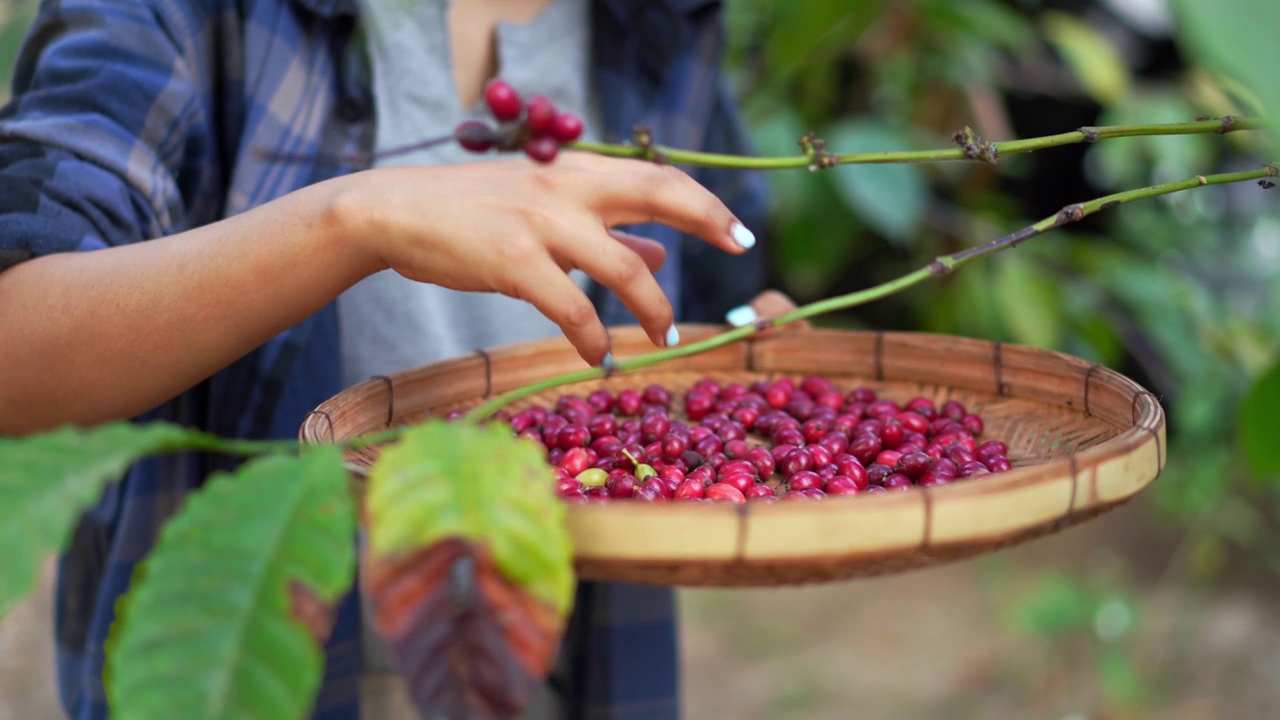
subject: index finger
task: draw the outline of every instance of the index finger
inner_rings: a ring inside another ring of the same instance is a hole
[[[607,158],[610,162],[601,164],[593,190],[596,196],[596,210],[609,226],[653,222],[661,223],[698,237],[730,253],[743,254],[757,243],[754,233],[738,220],[724,203],[706,188],[678,168],[639,160]]]

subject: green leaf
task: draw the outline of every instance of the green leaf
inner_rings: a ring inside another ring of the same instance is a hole
[[[928,200],[929,189],[919,168],[908,164],[840,166],[823,172],[830,173],[845,203],[863,221],[890,240],[905,242],[917,231]],[[911,138],[901,132],[872,120],[842,122],[830,127],[825,134],[828,150],[837,154],[902,150],[911,146]]]
[[[803,12],[797,12],[790,3],[774,1],[774,17],[764,44],[766,51],[766,66],[781,79],[788,78],[797,71],[810,69],[834,50],[841,50],[850,47],[889,5],[888,0],[863,0],[854,3],[836,2],[809,3]]]
[[[1254,474],[1259,477],[1280,478],[1280,442],[1276,442],[1280,434],[1280,361],[1257,379],[1247,394],[1242,404],[1239,425],[1240,438],[1245,456]]]
[[[328,445],[306,450],[301,457],[270,456],[248,462],[233,475],[220,474],[210,478],[164,529],[136,584],[123,601],[123,624],[113,635],[108,660],[107,692],[114,716],[120,720],[220,719],[295,720],[306,717],[323,675],[322,639],[329,632],[336,602],[352,585],[355,560],[355,509],[339,450]]]
[[[1132,84],[1126,62],[1112,42],[1102,33],[1077,17],[1063,12],[1047,11],[1042,16],[1044,35],[1055,47],[1076,76],[1084,90],[1102,105],[1111,105],[1126,97]]]
[[[1144,703],[1146,693],[1141,674],[1133,660],[1126,652],[1118,648],[1107,647],[1101,650],[1098,656],[1098,669],[1101,676],[1104,692],[1112,704],[1127,708],[1141,707]]]
[[[512,436],[507,425],[477,426],[469,423],[434,420],[407,430],[397,444],[383,451],[371,470],[366,500],[371,547],[376,555],[410,554],[448,538],[462,538],[488,547],[501,574],[564,615],[569,611],[574,585],[570,539],[564,524],[565,506],[554,494],[554,475],[535,445]]]
[[[1171,4],[1175,10],[1176,30],[1181,42],[1196,61],[1243,84],[1255,94],[1266,116],[1273,120],[1280,119],[1280,81],[1274,69],[1280,65],[1280,43],[1276,43],[1275,30],[1280,27],[1280,4],[1272,0],[1230,0],[1216,3],[1203,0],[1177,0]],[[1280,127],[1273,122],[1268,130],[1276,148],[1280,148]]]
[[[784,156],[801,154],[799,140],[806,131],[803,120],[789,104],[778,105],[775,100],[768,111],[762,110],[750,117],[751,134],[758,154],[764,156]],[[800,212],[807,207],[809,197],[820,182],[821,178],[810,173],[796,171],[764,173],[769,186],[770,215],[774,217]]]
[[[144,425],[115,423],[88,430],[70,427],[19,438],[0,438],[0,558],[0,616],[33,587],[42,558],[63,548],[75,521],[85,509],[98,500],[105,485],[118,479],[130,465],[145,455],[181,449],[195,434],[176,426],[161,424]]]
[[[1054,576],[1046,579],[1040,587],[1012,608],[1014,626],[1033,634],[1048,637],[1082,632],[1091,626],[1098,601],[1095,593],[1069,576]]]
[[[995,284],[993,289],[1010,335],[1015,342],[1046,348],[1057,348],[1062,338],[1062,304],[1053,280],[1041,266],[1017,249],[1004,254],[995,264]]]

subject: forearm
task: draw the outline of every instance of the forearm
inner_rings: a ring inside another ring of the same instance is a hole
[[[203,380],[286,328],[315,312],[376,268],[352,239],[353,212],[342,194],[343,180],[309,188],[233,218],[166,238],[84,253],[60,253],[37,258],[0,273],[0,434],[22,434],[69,423],[88,424],[133,416],[157,406]]]

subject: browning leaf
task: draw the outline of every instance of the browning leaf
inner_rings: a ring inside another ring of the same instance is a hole
[[[379,633],[385,639],[422,717],[431,720],[504,720],[515,717],[527,704],[536,686],[549,674],[557,652],[565,618],[556,609],[503,576],[487,546],[454,536],[400,557],[367,555],[361,583]]]

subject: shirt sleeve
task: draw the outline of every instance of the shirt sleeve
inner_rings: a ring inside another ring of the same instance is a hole
[[[121,0],[53,0],[44,3],[24,43],[15,71],[13,100],[0,111],[0,271],[29,258],[52,253],[91,250],[143,240],[184,229],[187,212],[183,197],[199,186],[202,162],[212,141],[194,69],[199,46],[200,2],[185,3],[180,18],[162,11],[163,0],[144,2]]]

